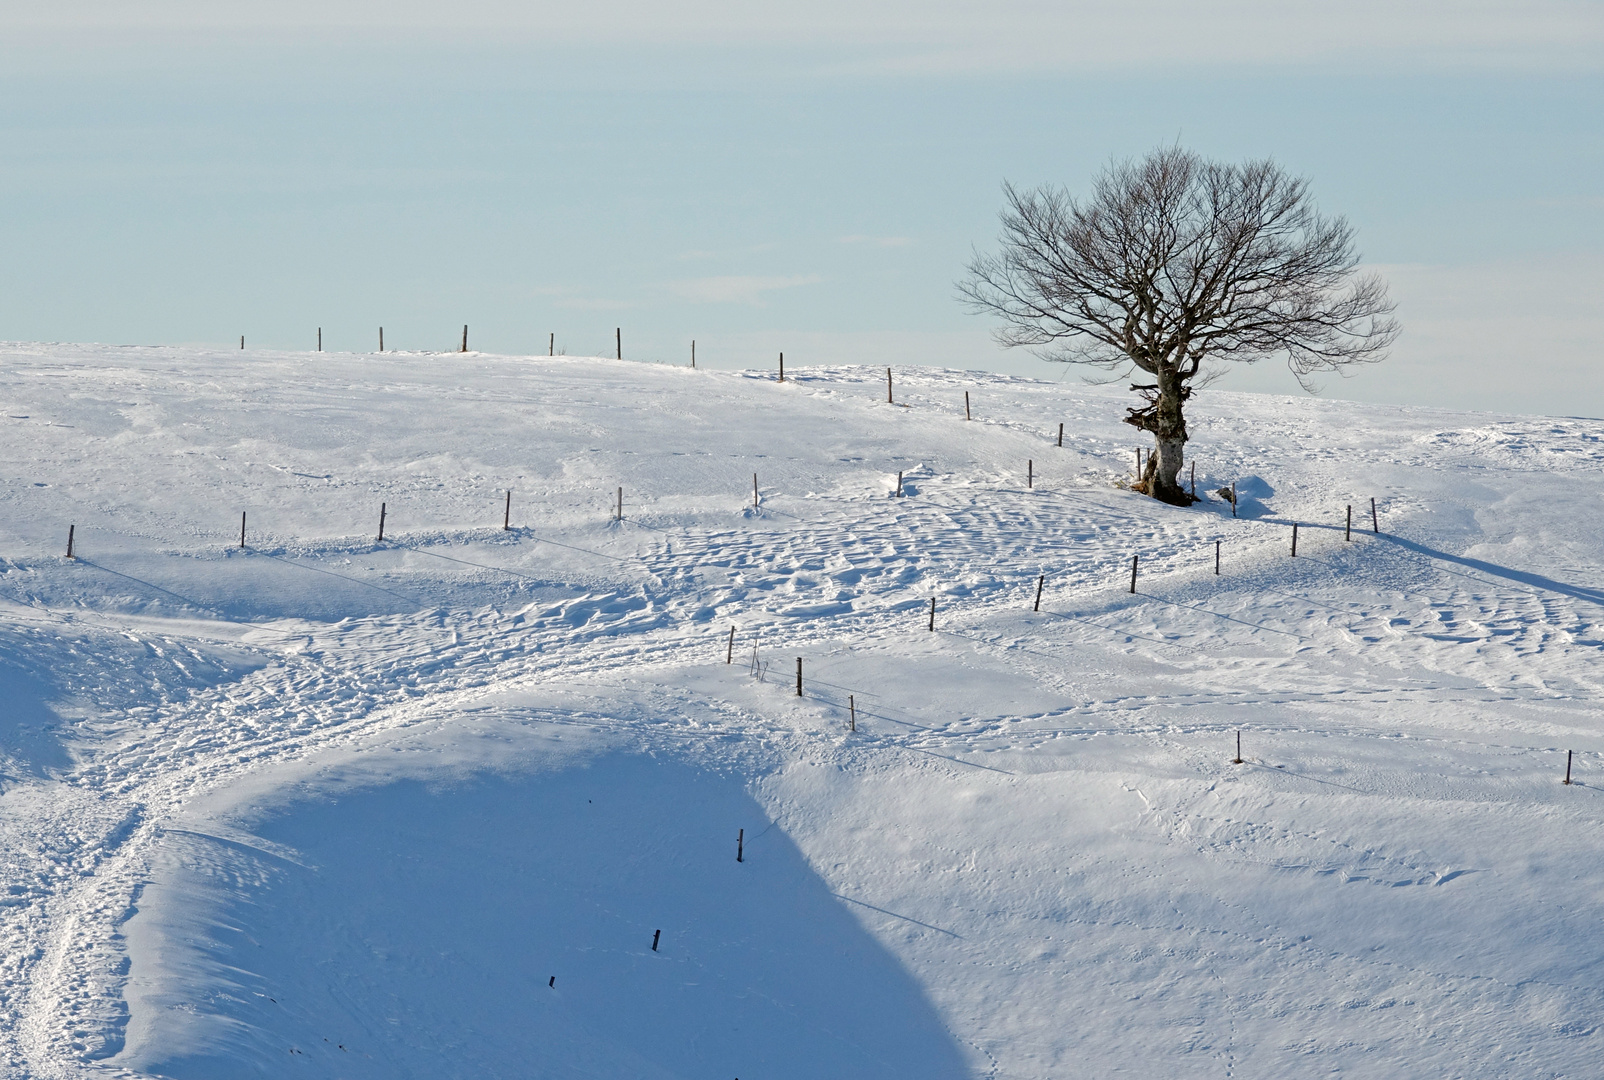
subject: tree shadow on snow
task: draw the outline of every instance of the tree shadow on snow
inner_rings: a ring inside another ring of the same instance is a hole
[[[580,767],[513,778],[484,776],[443,789],[408,781],[300,803],[255,828],[262,849],[205,836],[168,833],[159,883],[147,887],[127,930],[132,958],[128,1049],[117,1062],[182,1080],[293,1076],[396,1077],[865,1078],[954,1078],[970,1076],[958,1048],[905,970],[860,926],[738,780],[660,759],[615,754]],[[736,830],[746,829],[746,862],[735,862]]]

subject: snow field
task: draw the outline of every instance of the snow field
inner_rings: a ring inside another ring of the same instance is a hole
[[[1201,396],[1191,424],[1201,492],[1246,479],[1242,519],[1217,500],[1179,511],[1117,489],[1135,446],[1118,391],[961,372],[902,369],[889,407],[881,369],[807,368],[773,379],[590,359],[251,353],[66,346],[5,347],[0,535],[1,826],[6,864],[0,1002],[6,1076],[540,1076],[1591,1075],[1599,1048],[1598,810],[1599,503],[1604,424],[1223,394]],[[1343,506],[1365,523],[1376,495],[1385,532],[1342,541]],[[1566,749],[1577,750],[1577,785],[1560,786]],[[735,829],[746,828],[748,863],[733,863]],[[81,558],[60,558],[69,523]]]

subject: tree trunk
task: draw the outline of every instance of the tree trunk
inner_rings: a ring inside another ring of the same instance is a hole
[[[1155,435],[1156,452],[1150,456],[1136,489],[1173,505],[1190,505],[1194,500],[1180,485],[1178,479],[1184,464],[1184,448],[1187,438],[1183,412],[1183,403],[1186,393],[1183,381],[1174,371],[1162,369],[1157,373],[1156,397],[1150,407],[1133,416],[1131,422]]]

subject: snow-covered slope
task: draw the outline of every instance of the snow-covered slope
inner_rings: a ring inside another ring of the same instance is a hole
[[[730,374],[578,358],[210,352],[151,348],[10,346],[0,349],[0,860],[0,1052],[5,1076],[867,1078],[1596,1076],[1604,1039],[1601,677],[1604,421],[1475,415],[1219,393],[1199,396],[1191,426],[1200,492],[1239,482],[1242,517],[1217,498],[1175,510],[1120,489],[1136,446],[1119,391],[945,370],[898,369],[890,405],[882,369]]]

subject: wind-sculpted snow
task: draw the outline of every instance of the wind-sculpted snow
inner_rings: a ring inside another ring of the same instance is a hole
[[[1601,1046],[1600,651],[1604,644],[1598,420],[1488,416],[1218,393],[1199,395],[1192,424],[1200,494],[1238,483],[1240,517],[1216,497],[1181,511],[1123,491],[1136,446],[1117,390],[934,369],[899,370],[887,405],[883,370],[828,366],[738,375],[600,360],[441,355],[299,355],[79,346],[8,346],[0,390],[0,1075],[701,1077],[1386,1076],[1592,1076]]]

